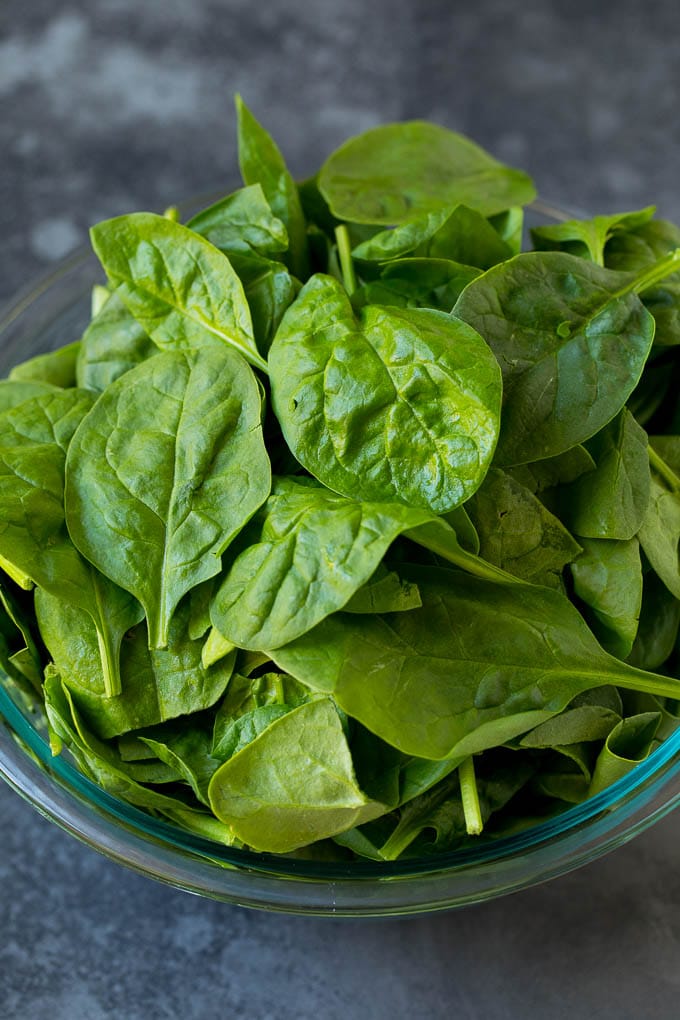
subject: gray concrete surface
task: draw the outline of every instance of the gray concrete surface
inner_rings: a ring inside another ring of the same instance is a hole
[[[543,195],[571,206],[607,212],[656,202],[665,215],[680,220],[679,12],[673,0],[610,3],[479,0],[468,5],[449,0],[192,0],[2,0],[0,15],[0,300],[10,295],[84,239],[91,221],[135,208],[157,208],[235,178],[232,95],[237,89],[277,136],[296,174],[307,174],[344,136],[381,121],[422,115],[469,133],[499,156],[531,170]],[[337,924],[253,913],[174,892],[104,860],[50,825],[2,785],[0,792],[0,1020],[202,1020],[206,1018],[455,1018],[459,1020],[600,1020],[672,1020],[680,1014],[679,815],[669,818],[615,854],[556,882],[491,904],[432,919]]]

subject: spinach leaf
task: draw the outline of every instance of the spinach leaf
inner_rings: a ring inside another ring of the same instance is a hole
[[[352,304],[357,311],[365,305],[372,304],[414,308],[423,307],[449,313],[466,285],[480,275],[480,270],[447,259],[419,258],[400,258],[386,264],[382,269],[380,279],[364,284],[352,296]]]
[[[389,225],[400,224],[419,216],[461,203],[489,216],[498,213],[513,205],[522,205],[536,197],[533,185],[527,174],[502,165],[470,140],[443,127],[421,121],[380,126],[348,140],[326,160],[318,176],[318,188],[335,217],[352,222]]]
[[[80,556],[67,532],[64,507],[64,483],[66,452],[77,426],[92,405],[92,397],[84,390],[70,389],[54,391],[25,402],[0,416],[0,557],[14,579],[28,587],[26,579],[87,612],[95,625],[107,694],[112,696],[120,692],[118,657],[123,634],[141,619],[141,609],[135,600],[100,574]]]
[[[579,692],[609,683],[673,697],[680,693],[678,681],[638,671],[602,651],[576,610],[563,595],[534,585],[506,585],[451,571],[414,568],[403,575],[419,584],[423,608],[384,617],[335,614],[295,641],[270,653],[275,662],[314,690],[333,696],[341,708],[383,739],[408,754],[433,759],[472,754],[499,745],[558,714]]]
[[[77,385],[99,393],[127,371],[158,352],[158,348],[151,339],[147,332],[127,308],[118,293],[113,293],[92,320],[82,337],[76,365]]]
[[[619,412],[638,382],[653,340],[654,322],[635,293],[677,266],[676,258],[666,259],[635,277],[603,269],[574,256],[554,252],[521,254],[491,269],[466,287],[454,308],[454,314],[476,328],[491,346],[502,368],[504,388],[503,423],[496,457],[500,464],[515,465],[554,456],[593,436]]]
[[[570,220],[559,223],[532,228],[531,235],[535,248],[539,250],[558,250],[587,258],[601,266],[605,265],[605,247],[612,237],[629,231],[649,222],[655,214],[655,206],[649,206],[641,210],[595,217],[589,220]]]
[[[571,707],[532,730],[521,739],[520,746],[535,748],[557,748],[585,742],[603,741],[621,720],[620,714],[607,707],[599,705],[581,705],[576,707]]]
[[[246,185],[260,184],[263,192],[274,214],[285,225],[289,240],[289,262],[291,270],[297,277],[306,278],[308,263],[305,220],[297,187],[275,142],[242,101],[241,96],[236,96],[236,105],[238,128],[238,151],[241,174]]]
[[[288,249],[288,234],[284,223],[274,215],[259,182],[233,192],[199,213],[186,222],[187,227],[204,237],[217,248],[228,255],[238,252],[244,255],[276,257]]]
[[[428,512],[394,503],[360,502],[336,495],[321,487],[297,484],[293,479],[277,479],[265,509],[258,540],[246,548],[234,562],[212,602],[211,621],[225,637],[240,648],[269,649],[285,644],[309,630],[329,614],[343,607],[361,586],[370,579],[392,541],[399,535],[433,519]]]
[[[663,475],[654,472],[651,479],[650,498],[646,514],[638,535],[641,546],[653,568],[676,599],[680,599],[680,484],[677,480],[673,482],[674,474],[650,447],[650,453],[654,467],[663,471]]]
[[[638,629],[628,661],[634,666],[647,670],[656,670],[664,665],[673,652],[680,627],[680,602],[653,570],[644,575],[641,610]]]
[[[168,648],[149,651],[146,625],[142,624],[131,629],[122,640],[120,662],[121,692],[115,699],[107,696],[97,645],[96,633],[88,615],[81,610],[38,588],[35,598],[36,616],[42,637],[56,667],[70,691],[74,702],[89,726],[98,736],[105,739],[203,710],[215,704],[222,695],[230,679],[235,661],[235,652],[207,670],[201,663],[202,641],[191,641],[187,634],[190,608],[186,599],[174,615],[169,631]]]
[[[23,690],[33,699],[42,692],[42,661],[26,610],[20,603],[16,595],[11,592],[9,583],[0,582],[0,665],[19,686]]]
[[[516,466],[509,469],[509,474],[533,493],[542,493],[555,487],[569,484],[596,468],[595,462],[585,446],[577,445],[559,455],[539,461]]]
[[[512,256],[513,252],[484,217],[478,212],[463,205],[459,205],[451,209],[438,210],[374,235],[354,248],[353,254],[358,260],[383,262],[415,252],[419,257],[449,260],[475,268],[486,269]]]
[[[422,602],[417,584],[403,580],[395,572],[379,566],[368,581],[357,590],[343,608],[345,612],[356,613],[379,613],[401,612],[420,607]]]
[[[70,534],[79,550],[107,576],[136,596],[146,610],[151,646],[159,649],[167,645],[170,619],[183,594],[220,571],[222,553],[269,494],[270,467],[262,436],[260,392],[254,375],[237,353],[225,347],[183,352],[164,352],[132,369],[107,388],[75,435],[68,454],[66,512]]]
[[[620,658],[625,658],[630,654],[637,633],[643,594],[643,580],[638,539],[633,538],[626,541],[613,541],[601,539],[580,539],[584,552],[570,565],[575,595],[586,604],[584,616],[598,639],[607,651]]]
[[[650,497],[650,474],[647,435],[625,407],[617,417],[591,439],[587,449],[596,462],[596,470],[586,473],[560,494],[560,515],[576,535],[586,538],[628,540],[637,534],[645,518]]]
[[[492,468],[475,494],[466,506],[480,539],[480,555],[486,560],[524,580],[553,587],[559,587],[563,567],[579,555],[581,548],[555,516],[549,512],[530,490],[501,470]]]
[[[46,382],[37,380],[3,379],[0,383],[0,413],[15,407],[35,397],[54,393],[57,388]]]
[[[593,796],[630,772],[633,768],[647,757],[653,746],[653,742],[661,720],[661,714],[657,712],[649,712],[623,719],[609,734],[598,757],[588,792],[588,796]]]
[[[46,670],[45,689],[45,704],[47,716],[52,733],[51,740],[54,754],[59,753],[63,744],[67,747],[82,772],[95,783],[111,794],[138,806],[154,810],[185,808],[184,802],[178,798],[144,786],[133,777],[134,767],[124,761],[116,751],[112,744],[99,740],[86,727],[76,707],[68,687],[64,685],[58,672],[51,666]]]
[[[275,721],[216,771],[209,785],[210,804],[217,818],[230,826],[238,838],[257,850],[285,853],[340,832],[384,813],[385,806],[366,797],[357,785],[350,753],[338,714],[330,699],[322,698],[300,706]],[[311,771],[306,764],[315,762]]]
[[[259,350],[267,354],[285,312],[295,298],[300,288],[300,284],[288,271],[282,263],[258,257],[233,254],[230,257],[234,269],[242,282],[251,313],[254,335]]]
[[[638,272],[645,267],[650,265],[680,246],[680,227],[667,221],[654,219],[636,228],[614,236],[607,245],[605,253],[605,264],[609,267],[622,271]],[[672,347],[680,343],[680,274],[676,273],[643,295],[643,302],[655,318],[656,328],[654,341],[655,346]]]
[[[91,230],[92,245],[120,297],[157,346],[174,350],[188,350],[205,346],[225,345],[235,348],[254,366],[266,371],[266,365],[255,345],[249,308],[239,279],[226,256],[198,234],[179,224],[151,213],[136,213],[101,222]]]
[[[80,348],[80,341],[75,341],[52,352],[38,355],[13,367],[8,376],[8,380],[30,382],[41,382],[63,388],[76,387],[76,363]]]
[[[501,381],[497,363],[479,335],[458,320],[434,311],[367,307],[356,321],[348,298],[341,285],[330,277],[315,276],[306,284],[285,316],[269,353],[273,405],[289,447],[303,466],[331,489],[354,498],[398,502],[444,512],[465,501],[479,485],[489,465],[497,439]]]
[[[209,807],[208,792],[209,782],[220,764],[219,760],[212,757],[211,752],[212,739],[209,730],[196,725],[185,724],[159,727],[160,732],[152,731],[140,735],[140,739],[165,763],[175,770],[191,788],[199,802]]]

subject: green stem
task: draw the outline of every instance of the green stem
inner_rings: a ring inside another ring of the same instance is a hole
[[[650,444],[648,450],[650,466],[668,485],[671,490],[675,492],[680,492],[680,479],[675,473],[656,452]]]
[[[667,697],[673,700],[680,700],[680,680],[670,677],[642,670],[628,665],[626,674],[618,675],[613,678],[613,683],[617,686],[642,693],[647,693],[657,697]]]
[[[483,822],[479,800],[473,760],[471,755],[461,763],[458,770],[462,803],[467,831],[468,835],[480,835],[483,828]]]
[[[97,624],[97,638],[103,674],[105,696],[111,698],[120,695],[122,691],[120,675],[117,658],[115,652],[110,645],[108,632],[104,633]]]
[[[635,280],[631,290],[638,294],[653,287],[667,277],[679,271],[680,271],[680,247],[676,249],[641,273]]]
[[[357,289],[357,280],[352,259],[351,246],[349,235],[346,225],[343,224],[335,228],[335,234],[337,245],[344,286],[350,298]]]

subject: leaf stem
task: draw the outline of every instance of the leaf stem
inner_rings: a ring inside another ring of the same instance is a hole
[[[467,835],[480,835],[483,829],[483,824],[472,755],[461,763],[458,770],[462,803],[466,826]]]
[[[648,450],[650,466],[668,485],[673,492],[680,492],[680,480],[676,474],[656,452],[650,444]]]
[[[351,297],[357,289],[357,280],[352,258],[349,234],[346,225],[342,224],[335,228],[335,234],[343,279],[343,283],[348,294]]]
[[[680,247],[676,249],[641,273],[636,279],[632,287],[632,291],[638,294],[654,286],[670,275],[680,271]]]

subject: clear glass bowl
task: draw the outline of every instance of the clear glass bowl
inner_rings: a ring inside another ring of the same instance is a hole
[[[600,856],[627,841],[669,812],[680,801],[680,729],[623,779],[586,802],[518,834],[427,859],[390,862],[323,863],[231,849],[187,833],[107,794],[78,772],[65,757],[53,758],[39,718],[14,701],[0,684],[0,775],[41,813],[90,846],[128,867],[190,892],[242,905],[297,914],[348,916],[406,915],[448,909],[490,899],[559,876]],[[89,319],[91,285],[102,278],[96,258],[84,249],[63,262],[49,275],[17,298],[0,321],[0,375],[5,375],[13,364],[78,338]],[[557,209],[536,203],[533,214],[543,221],[564,218]]]

